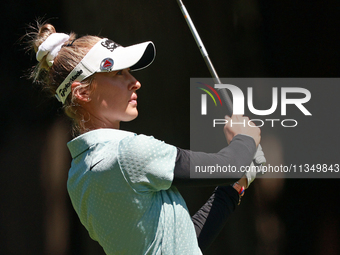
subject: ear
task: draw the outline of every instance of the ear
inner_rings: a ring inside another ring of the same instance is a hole
[[[85,88],[81,86],[82,84],[78,81],[76,81],[72,83],[71,88],[75,97],[76,97],[79,102],[88,102],[89,96],[90,96],[90,92],[89,92],[88,88]]]

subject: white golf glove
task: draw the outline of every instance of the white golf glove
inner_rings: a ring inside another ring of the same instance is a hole
[[[258,147],[252,162],[250,166],[250,170],[245,174],[247,178],[248,184],[247,188],[249,187],[251,183],[255,180],[257,174],[262,173],[260,174],[264,174],[262,171],[262,166],[265,165],[266,161],[265,156],[264,158],[264,153],[260,144]]]

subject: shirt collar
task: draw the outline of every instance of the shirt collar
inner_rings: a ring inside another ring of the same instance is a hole
[[[76,157],[80,154],[85,151],[92,146],[96,144],[114,140],[120,140],[128,136],[132,136],[137,134],[131,132],[115,129],[98,129],[96,130],[90,131],[79,136],[67,143],[67,145],[71,154],[72,158]]]

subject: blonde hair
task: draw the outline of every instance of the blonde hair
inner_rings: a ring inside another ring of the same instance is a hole
[[[101,38],[96,36],[89,36],[89,35],[77,38],[76,34],[72,33],[70,35],[69,41],[65,42],[58,54],[55,58],[52,66],[50,68],[46,61],[46,55],[34,68],[29,77],[36,83],[37,83],[53,97],[55,96],[56,90],[68,75],[84,57],[88,52]],[[88,131],[85,127],[84,123],[86,122],[84,114],[74,95],[74,89],[65,102],[63,108],[67,116],[71,118],[73,125],[73,133],[74,135]],[[36,53],[39,47],[51,34],[56,33],[56,30],[53,25],[46,23],[41,24],[37,21],[37,27],[31,26],[29,27],[34,30],[25,35],[29,38],[29,48]],[[94,76],[91,76],[81,82],[81,84],[75,89],[80,89],[84,88],[91,91],[91,83]]]

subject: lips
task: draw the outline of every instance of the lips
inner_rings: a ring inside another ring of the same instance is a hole
[[[137,104],[137,94],[133,93],[130,100],[129,99],[129,103],[136,104]]]

